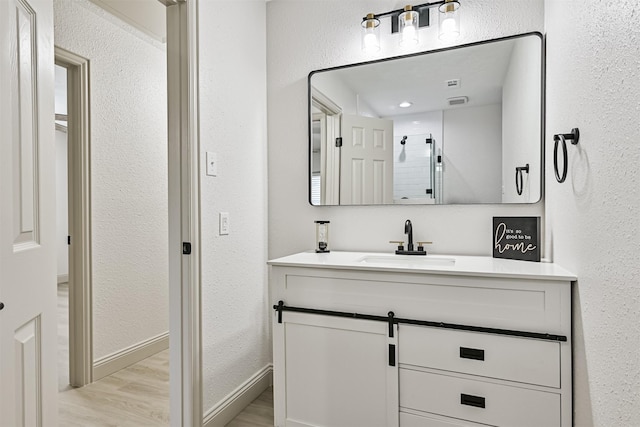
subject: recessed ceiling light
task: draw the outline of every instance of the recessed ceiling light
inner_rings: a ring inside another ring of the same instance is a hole
[[[404,101],[399,104],[400,109],[401,108],[407,108],[411,106],[412,104],[413,103],[406,101]]]
[[[420,121],[414,121],[411,123],[417,125],[421,123]]]

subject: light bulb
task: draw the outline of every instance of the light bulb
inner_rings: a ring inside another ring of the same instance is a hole
[[[441,29],[442,37],[440,38],[450,38],[452,37],[452,33],[454,33],[456,28],[456,24],[455,19],[451,18],[445,18],[442,22],[442,31]]]
[[[417,32],[413,26],[408,26],[403,29],[402,33],[400,45],[404,47],[409,46],[413,46],[418,44]]]
[[[368,33],[364,35],[363,42],[363,48],[365,52],[370,53],[376,52],[380,50],[380,46],[378,38],[375,33]]]

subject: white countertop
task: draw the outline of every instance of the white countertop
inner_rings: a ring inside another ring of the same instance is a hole
[[[338,269],[436,274],[493,277],[504,277],[574,281],[578,278],[572,273],[553,263],[521,261],[478,256],[442,255],[430,254],[426,256],[402,256],[389,253],[355,252],[346,252],[334,251],[327,253],[317,253],[310,251],[296,254],[268,261],[268,265],[275,266]]]

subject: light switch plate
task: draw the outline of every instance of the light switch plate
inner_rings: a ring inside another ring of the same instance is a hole
[[[228,235],[229,233],[229,213],[227,212],[220,212],[219,217],[219,235]]]
[[[206,152],[206,175],[211,176],[217,176],[218,167],[217,164],[218,163],[217,158],[217,153],[210,152]]]

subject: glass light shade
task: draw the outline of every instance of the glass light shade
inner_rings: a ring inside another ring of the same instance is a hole
[[[456,1],[448,1],[439,7],[439,39],[448,42],[454,41],[459,37],[460,31],[460,15],[459,8],[460,4]]]
[[[378,19],[374,18],[373,14],[368,14],[366,19],[362,20],[362,50],[367,53],[374,53],[380,51],[380,34],[379,25],[380,21]]]
[[[400,42],[400,46],[404,47],[408,47],[417,45],[419,41],[418,35],[419,21],[419,16],[418,12],[405,8],[405,11],[398,16],[398,30],[401,36]]]

